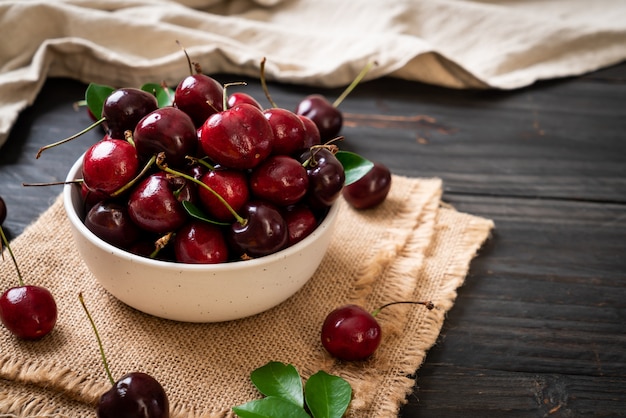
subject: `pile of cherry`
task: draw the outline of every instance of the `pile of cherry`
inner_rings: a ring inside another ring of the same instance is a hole
[[[307,96],[294,112],[274,105],[264,109],[254,97],[242,92],[227,94],[228,84],[222,85],[213,78],[198,71],[184,78],[172,92],[171,103],[161,106],[155,94],[139,88],[113,88],[103,102],[99,122],[106,130],[105,137],[87,149],[83,157],[81,186],[85,205],[84,223],[96,236],[117,247],[143,256],[184,263],[218,263],[259,257],[274,253],[298,242],[314,231],[338,197],[343,194],[348,202],[358,209],[373,207],[385,199],[391,184],[390,171],[381,164],[375,164],[355,154],[339,150],[337,144],[343,118],[339,110],[319,95]],[[352,173],[349,184],[345,177],[348,169]]]

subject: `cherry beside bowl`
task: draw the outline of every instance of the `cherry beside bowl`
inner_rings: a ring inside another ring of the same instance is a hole
[[[136,255],[120,249],[105,242],[93,234],[83,223],[83,211],[79,185],[69,183],[64,186],[63,201],[77,250],[86,265],[101,286],[116,298],[131,307],[148,314],[167,319],[185,322],[218,322],[239,319],[257,314],[279,305],[301,289],[313,275],[321,262],[329,246],[337,218],[338,204],[334,204],[316,230],[303,240],[274,254],[249,260],[207,265],[186,264],[156,260]],[[68,182],[82,177],[82,156],[73,165],[66,178]]]

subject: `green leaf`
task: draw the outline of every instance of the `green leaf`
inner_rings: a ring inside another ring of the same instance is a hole
[[[158,107],[165,107],[173,105],[174,94],[174,90],[170,88],[166,88],[159,84],[155,83],[147,83],[142,85],[140,89],[154,95],[157,99]]]
[[[347,151],[338,151],[335,156],[341,163],[344,168],[346,178],[344,185],[348,185],[357,181],[370,171],[374,165],[373,162],[355,153]]]
[[[251,401],[241,405],[232,408],[236,415],[243,418],[310,418],[309,414],[304,409],[304,408],[282,398],[273,396],[269,396],[264,398]]]
[[[274,361],[267,364],[253,371],[250,377],[253,383],[261,393],[267,396],[275,396],[283,399],[301,407],[304,406],[302,382],[300,375],[294,366]]]
[[[320,371],[309,377],[305,386],[305,393],[306,403],[314,418],[339,418],[343,416],[351,401],[352,395],[352,390],[350,384],[345,380],[339,376],[331,375],[323,371]]]
[[[100,119],[102,115],[103,104],[108,97],[115,89],[109,86],[90,83],[87,88],[85,94],[85,101],[89,111],[93,114],[96,119]]]
[[[202,212],[198,207],[191,202],[183,199],[182,204],[184,208],[190,216],[196,219],[207,222],[212,224],[226,226],[231,224],[214,220],[207,217],[207,215]]]

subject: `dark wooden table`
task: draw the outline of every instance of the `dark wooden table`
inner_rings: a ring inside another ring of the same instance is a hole
[[[459,210],[495,220],[495,234],[477,257],[437,340],[418,372],[418,384],[401,413],[401,417],[546,416],[626,416],[626,63],[582,77],[544,82],[516,91],[456,91],[392,79],[383,79],[361,84],[340,107],[346,115],[344,148],[383,162],[399,175],[443,178],[445,186],[444,199]],[[5,198],[10,213],[4,227],[13,238],[48,207],[61,188],[27,188],[22,182],[62,181],[71,164],[100,135],[97,130],[82,137],[73,145],[49,152],[39,160],[33,159],[39,147],[74,133],[89,124],[86,114],[73,111],[71,103],[82,98],[86,86],[73,80],[48,80],[36,103],[22,114],[6,145],[0,151],[0,194]],[[341,91],[270,83],[273,98],[281,107],[292,108],[307,93],[321,92],[333,100]],[[264,99],[258,81],[235,76],[215,75],[221,82],[248,80],[248,92]]]

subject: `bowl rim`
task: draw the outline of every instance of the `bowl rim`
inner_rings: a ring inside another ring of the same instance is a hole
[[[300,241],[275,253],[260,257],[247,260],[239,260],[213,264],[198,264],[182,263],[153,259],[128,252],[104,241],[87,228],[79,216],[72,199],[73,193],[79,193],[80,189],[75,181],[80,179],[79,173],[82,169],[83,158],[85,154],[83,153],[72,166],[67,175],[63,190],[63,201],[66,215],[74,228],[90,242],[102,250],[131,262],[153,268],[159,268],[178,271],[182,270],[191,271],[211,272],[230,271],[240,269],[245,269],[265,266],[286,258],[297,253],[310,245],[333,224],[339,210],[339,200],[335,201],[324,218],[312,233]]]

